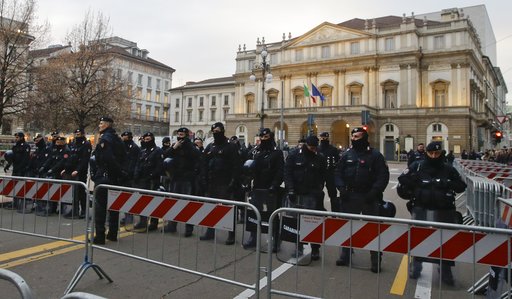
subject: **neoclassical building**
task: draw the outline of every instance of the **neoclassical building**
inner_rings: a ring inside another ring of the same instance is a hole
[[[496,47],[485,48],[479,35],[485,35],[485,40],[495,40],[485,6],[471,7],[487,18],[478,29],[462,9],[450,9],[422,16],[389,16],[366,20],[355,18],[339,24],[324,22],[303,35],[293,38],[284,34],[282,41],[267,43],[259,38],[255,50],[240,46],[236,58],[234,107],[226,119],[228,134],[235,134],[250,142],[254,140],[263,117],[264,126],[274,129],[277,135],[292,145],[311,132],[315,134],[325,131],[331,132],[331,141],[338,146],[348,146],[350,129],[363,123],[362,114],[370,115],[367,121],[371,144],[378,149],[389,159],[394,159],[397,150],[409,150],[421,142],[441,141],[445,149],[459,153],[463,150],[481,150],[494,147],[491,132],[508,129],[507,124],[498,122],[506,113],[505,98],[507,88],[500,70],[496,65]],[[270,82],[262,80],[262,51],[267,51],[266,61],[270,66],[265,72],[273,77]],[[312,93],[312,85],[316,86],[324,98],[315,97],[316,103],[305,95],[305,84]],[[248,80],[252,73],[257,77],[255,81]],[[261,114],[262,100],[264,109]]]

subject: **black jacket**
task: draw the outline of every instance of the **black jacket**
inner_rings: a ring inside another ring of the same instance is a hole
[[[61,174],[62,170],[65,170],[66,165],[70,159],[71,153],[66,144],[60,148],[54,145],[52,152],[47,160],[44,164],[40,173],[45,173],[46,177],[58,179],[62,178]]]
[[[239,178],[241,167],[238,149],[236,145],[228,142],[227,137],[226,139],[219,142],[213,142],[208,145],[203,152],[201,162],[201,183],[205,188],[212,184],[231,185],[232,187]]]
[[[153,142],[153,144],[149,145],[141,150],[141,154],[135,169],[135,178],[140,185],[144,185],[150,181],[154,183],[153,188],[160,180],[160,176],[162,172],[163,164],[163,153],[160,147],[156,146]]]
[[[37,176],[39,170],[44,164],[48,158],[49,157],[49,153],[48,153],[46,144],[44,141],[44,139],[40,139],[36,144],[36,146],[35,151],[31,153],[29,165],[29,175],[32,176]]]
[[[94,151],[94,167],[90,167],[95,170],[92,177],[93,181],[97,184],[104,183],[115,184],[119,184],[120,182],[126,174],[126,166],[127,162],[126,153],[120,137],[118,136],[113,128],[109,127],[103,131]]]
[[[141,150],[139,146],[132,140],[128,140],[123,142],[125,150],[127,157],[127,168],[126,166],[127,174],[127,179],[131,180],[134,178],[136,166],[141,154]]]
[[[91,157],[92,147],[89,141],[88,142],[85,138],[81,140],[76,140],[70,147],[71,156],[68,160],[65,167],[66,169],[66,174],[70,175],[74,171],[78,171],[78,179],[84,183],[87,179],[88,170],[90,155]]]
[[[12,176],[25,176],[28,170],[30,158],[30,147],[24,140],[16,143],[12,148],[13,154],[14,154],[13,159],[13,169]]]
[[[164,158],[170,158],[174,159],[172,171],[169,175],[175,180],[184,180],[193,182],[198,174],[200,166],[200,158],[201,154],[195,145],[189,140],[191,139],[186,138],[181,145],[176,150],[174,147],[174,142],[164,153]]]
[[[321,154],[309,152],[305,144],[303,147],[289,154],[285,162],[284,175],[285,186],[288,192],[292,192],[298,195],[319,193],[323,190],[327,175],[327,165],[325,157]]]
[[[254,164],[252,172],[253,180],[253,188],[258,189],[267,189],[271,187],[275,190],[278,190],[283,181],[284,171],[284,157],[282,151],[273,147],[269,149],[261,149],[259,146],[252,150],[252,159],[254,160]]]

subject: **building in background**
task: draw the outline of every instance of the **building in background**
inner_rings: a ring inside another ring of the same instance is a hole
[[[210,130],[211,125],[217,122],[225,123],[227,115],[231,113],[234,106],[235,86],[234,76],[229,77],[215,78],[197,82],[188,82],[183,86],[170,89],[171,97],[171,105],[170,112],[171,116],[170,127],[171,136],[176,136],[176,130],[181,127],[188,127],[193,136],[205,139],[212,137]],[[241,138],[246,138],[246,134],[240,134]]]
[[[448,9],[435,13],[418,16],[389,16],[366,20],[352,19],[339,24],[322,23],[303,35],[293,38],[284,34],[281,41],[267,43],[258,39],[255,50],[240,46],[236,56],[235,91],[234,105],[226,121],[228,134],[239,135],[250,141],[256,135],[262,121],[290,144],[295,144],[299,138],[324,131],[331,132],[331,142],[340,147],[349,146],[351,128],[363,125],[368,127],[371,145],[381,150],[388,160],[396,159],[396,151],[413,149],[419,142],[426,143],[435,140],[442,142],[445,149],[459,153],[464,149],[478,151],[495,146],[492,135],[497,130],[507,131],[508,123],[499,121],[506,113],[506,100],[507,88],[496,60],[496,47],[482,48],[495,39],[485,5],[461,9]],[[261,80],[262,68],[262,53],[266,53],[267,73],[272,73],[271,80]],[[466,13],[471,10],[479,22],[474,22]],[[251,73],[260,79],[249,81]],[[314,93],[313,84],[318,92]],[[261,114],[262,100],[264,109]]]

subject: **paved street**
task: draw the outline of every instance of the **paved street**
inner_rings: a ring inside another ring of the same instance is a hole
[[[473,282],[488,271],[488,267],[476,266],[473,275],[473,265],[458,263],[454,270],[456,286],[439,288],[439,277],[436,265],[426,264],[421,278],[417,281],[407,279],[406,271],[407,257],[396,254],[385,254],[383,258],[383,272],[379,275],[369,272],[370,260],[368,251],[355,250],[352,268],[335,266],[339,248],[323,246],[321,250],[321,260],[311,262],[306,246],[304,257],[299,261],[304,266],[295,266],[281,261],[296,261],[291,256],[293,249],[291,243],[283,243],[283,249],[277,256],[273,254],[273,288],[285,291],[302,293],[313,296],[329,298],[393,298],[402,296],[406,298],[428,298],[441,296],[445,298],[466,298],[470,295],[465,291]],[[111,298],[197,298],[201,297],[218,298],[250,297],[252,293],[244,288],[205,278],[101,250],[94,250],[94,260],[115,282],[109,283],[104,279],[100,281],[94,271],[88,270],[74,291],[87,292]],[[185,227],[179,226],[181,234],[165,234],[154,232],[148,234],[123,231],[119,243],[106,243],[108,248],[207,273],[249,284],[254,283],[257,269],[254,251],[241,248],[242,224],[237,225],[237,246],[223,245],[227,232],[217,232],[218,244],[210,241],[199,241],[198,237],[203,229],[197,227],[192,238],[180,237]],[[60,298],[71,278],[84,258],[83,245],[50,240],[6,232],[0,232],[0,268],[6,268],[20,274],[34,290],[38,298]],[[51,235],[66,237],[83,235],[84,220],[69,220],[56,217],[44,218],[26,215],[24,221],[22,215],[0,208],[0,225],[4,228],[22,229],[33,228],[39,232],[47,227]],[[396,178],[405,165],[390,163],[391,179],[384,197],[394,202],[398,208],[397,217],[408,218],[405,202],[395,195]],[[1,280],[2,298],[19,298],[14,287]],[[268,257],[265,252],[261,257],[261,267],[266,266]],[[262,270],[261,279],[266,276]]]

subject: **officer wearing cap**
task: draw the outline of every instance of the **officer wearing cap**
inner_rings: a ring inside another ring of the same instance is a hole
[[[445,163],[442,153],[443,148],[441,142],[432,142],[427,145],[425,159],[412,163],[398,178],[399,183],[405,188],[409,190],[410,198],[404,198],[409,200],[408,207],[411,213],[412,219],[456,223],[460,221],[456,211],[455,200],[455,194],[463,192],[466,188],[466,184],[461,178],[458,172],[452,165]],[[441,261],[441,278],[444,283],[448,285],[454,285],[454,280],[451,268],[454,264],[452,261]],[[420,277],[422,269],[422,261],[439,263],[439,260],[430,260],[414,257],[413,263],[409,273],[410,278],[415,279]]]
[[[141,150],[139,146],[133,141],[133,135],[131,131],[124,131],[121,135],[121,139],[123,143],[127,158],[126,173],[121,185],[125,187],[134,187],[134,178],[135,168],[140,156]],[[125,224],[133,222],[133,218],[131,214],[125,213],[125,217],[120,221],[120,225],[124,226]]]
[[[87,179],[89,162],[92,150],[92,146],[87,139],[83,128],[79,128],[74,131],[74,140],[70,145],[70,150],[71,156],[68,160],[61,174],[69,176],[71,179],[78,180],[86,184]],[[66,218],[85,218],[85,210],[87,206],[87,202],[85,190],[82,185],[78,185],[74,190],[74,194],[72,210],[63,216]]]
[[[121,140],[113,127],[113,119],[109,117],[100,117],[98,126],[100,137],[94,151],[94,166],[91,161],[91,169],[93,169],[91,177],[96,185],[104,184],[121,185],[124,177],[126,176],[127,158],[125,150]],[[105,239],[112,241],[117,241],[119,212],[109,211],[109,231],[105,235],[105,225],[106,219],[108,194],[106,188],[101,188],[96,192],[95,217],[95,228],[96,234],[93,239],[94,244],[105,244]]]
[[[15,138],[15,143],[12,148],[13,156],[12,160],[4,167],[4,172],[7,172],[12,163],[13,167],[12,176],[25,176],[28,170],[30,158],[30,147],[25,140],[25,136],[23,132],[18,132],[14,134]],[[14,198],[12,208],[17,208],[18,203],[22,205],[22,199]]]
[[[382,154],[377,150],[370,147],[368,140],[368,132],[362,128],[354,128],[351,132],[351,142],[352,146],[342,155],[337,165],[335,172],[335,184],[340,193],[341,205],[341,211],[345,213],[372,215],[380,216],[380,208],[383,203],[383,193],[387,186],[389,181],[389,169]],[[381,269],[381,253],[375,251],[371,251],[371,272],[378,273]],[[351,248],[342,248],[340,257],[335,263],[340,266],[349,265],[351,257]]]
[[[323,202],[324,198],[323,190],[327,175],[327,163],[325,157],[318,153],[319,139],[313,135],[306,138],[305,143],[302,147],[290,153],[286,159],[284,170],[284,177],[285,187],[288,194],[288,199],[291,205],[303,208],[315,210],[324,210]],[[319,251],[320,245],[312,244],[311,260],[317,260],[320,258]],[[299,244],[297,255],[302,255],[302,244]]]
[[[169,149],[171,145],[171,141],[170,137],[167,136],[162,139],[162,146],[161,148],[164,153]]]
[[[335,184],[334,175],[335,169],[340,157],[338,149],[330,144],[329,138],[330,136],[329,132],[322,132],[320,135],[320,144],[318,148],[319,153],[325,156],[327,161],[327,173],[326,186],[330,200],[331,204],[331,211],[340,212],[340,205]]]
[[[29,172],[28,176],[37,177],[39,169],[43,166],[48,157],[48,153],[45,140],[43,136],[39,133],[34,137],[35,151],[31,155],[29,165]]]
[[[274,200],[273,204],[267,202],[267,206],[272,206],[278,209],[281,205],[281,198],[282,194],[281,185],[283,181],[284,159],[283,152],[277,148],[270,128],[263,128],[259,133],[260,143],[253,149],[249,155],[249,159],[253,160],[250,174],[250,180],[252,180],[252,190],[264,190],[259,192],[252,192],[251,201],[258,209],[262,209],[264,200]],[[249,239],[243,243],[243,248],[251,248],[256,246],[256,237],[255,232],[251,232]],[[278,229],[274,229],[274,251],[277,251],[277,237]],[[266,194],[264,199],[256,198],[256,194]],[[249,181],[249,187],[251,185]]]
[[[225,130],[224,125],[220,122],[212,124],[211,129],[214,139],[205,149],[202,156],[200,175],[201,184],[206,191],[206,195],[210,197],[225,199],[233,199],[233,191],[238,181],[240,170],[240,159],[238,149],[235,144],[228,142],[228,138],[225,135]],[[213,228],[208,228],[205,234],[199,238],[202,240],[209,240],[214,239],[215,231]],[[233,245],[235,242],[235,231],[229,231],[225,245]]]
[[[171,169],[164,169],[165,175],[170,183],[165,186],[167,191],[177,193],[191,195],[195,194],[195,188],[196,177],[198,176],[200,165],[200,156],[201,154],[189,138],[189,129],[185,127],[177,129],[177,141],[170,146],[168,150],[164,154],[164,159],[172,159],[172,165]],[[168,232],[172,233],[177,231],[177,223],[170,220],[164,228],[164,232]],[[184,237],[188,237],[192,236],[193,229],[193,225],[186,224],[185,233]]]
[[[142,137],[144,142],[139,159],[137,162],[134,176],[135,180],[135,184],[137,188],[152,190],[158,190],[160,183],[160,177],[162,172],[163,162],[163,152],[161,148],[156,145],[154,134],[151,132],[146,132]],[[134,230],[145,232],[157,230],[158,226],[158,218],[151,218],[149,227],[148,224],[147,217],[143,216],[140,216],[140,221],[134,226]]]

